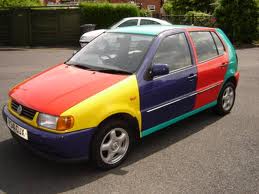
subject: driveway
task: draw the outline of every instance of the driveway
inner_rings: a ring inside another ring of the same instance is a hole
[[[60,164],[42,159],[25,150],[12,140],[11,136],[1,117],[0,122],[0,193],[59,193],[63,192],[72,193],[259,193],[259,81],[259,48],[238,50],[240,72],[241,76],[237,91],[236,103],[231,113],[224,117],[217,116],[208,110],[168,128],[145,138],[134,147],[126,163],[115,169],[105,172],[97,170],[87,163],[69,164]],[[0,103],[2,107],[7,100],[7,91],[14,85],[28,77],[46,68],[62,62],[72,55],[72,49],[55,49],[0,49]]]

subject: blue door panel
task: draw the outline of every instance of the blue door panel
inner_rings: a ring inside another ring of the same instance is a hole
[[[192,65],[192,67],[179,72],[176,72],[166,76],[148,82],[140,87],[140,104],[142,116],[142,129],[144,130],[154,126],[178,116],[187,112],[191,111],[194,106],[195,100],[195,95],[194,95],[196,87],[196,77],[191,80],[188,79],[188,76],[196,73],[196,67]],[[157,110],[150,111],[155,108]],[[166,106],[166,104],[170,104]],[[163,106],[160,108],[158,107]]]
[[[141,103],[140,105],[142,110],[148,109],[161,104],[166,103],[166,102],[182,96],[186,94],[190,94],[196,90],[196,77],[191,80],[190,81],[187,77],[192,74],[196,74],[196,68],[197,67],[193,66],[192,67],[179,72],[176,72],[165,76],[154,80],[148,81],[145,84],[140,86],[140,99]]]
[[[187,112],[191,111],[195,101],[195,96],[190,96],[192,97],[187,98],[175,103],[169,105],[158,109],[151,112],[147,112],[147,111],[142,112],[142,118],[143,124],[142,122],[143,131],[150,128],[155,126],[172,119],[183,114],[183,112]]]

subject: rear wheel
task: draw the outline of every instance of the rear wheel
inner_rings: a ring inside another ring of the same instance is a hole
[[[94,137],[92,145],[92,158],[96,166],[102,169],[110,169],[116,167],[122,163],[126,158],[127,157],[131,147],[132,141],[132,135],[128,125],[126,122],[118,120],[113,120],[108,123],[101,126],[99,130],[95,136]]]
[[[218,113],[220,115],[224,115],[228,114],[231,110],[234,104],[235,100],[235,85],[231,82],[227,82],[223,87],[218,98],[216,107],[215,108],[216,113]]]

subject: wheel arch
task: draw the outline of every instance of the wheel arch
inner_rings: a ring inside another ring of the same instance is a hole
[[[233,83],[236,89],[237,85],[238,79],[237,81],[235,76],[232,76],[230,77],[226,80],[224,84],[228,83],[229,82]]]
[[[130,127],[132,130],[135,138],[138,139],[140,138],[140,133],[139,124],[137,118],[133,116],[128,113],[124,113],[123,112],[119,113],[116,113],[109,116],[102,121],[98,126],[98,128],[105,125],[107,123],[112,121],[113,120],[121,120],[126,122],[129,123]]]

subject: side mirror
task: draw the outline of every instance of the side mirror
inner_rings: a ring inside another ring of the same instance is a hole
[[[153,64],[151,70],[152,77],[165,75],[168,74],[169,74],[169,68],[167,64],[161,64],[157,63],[159,64]]]

